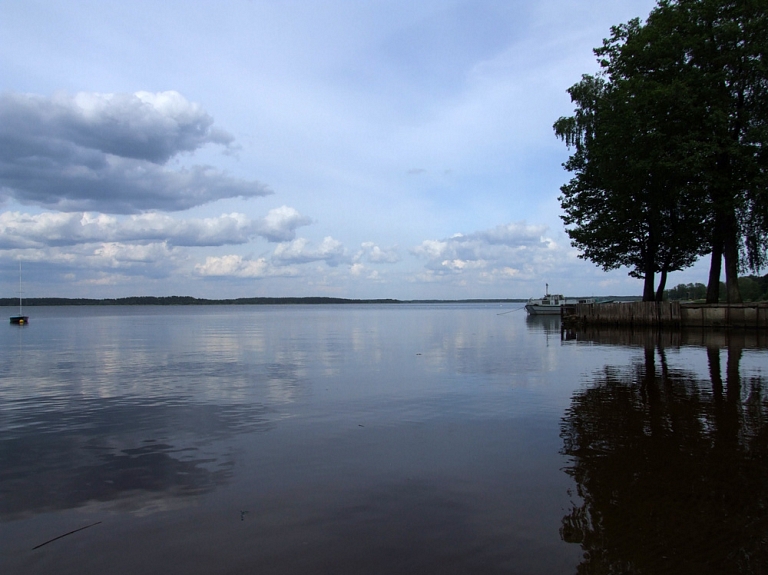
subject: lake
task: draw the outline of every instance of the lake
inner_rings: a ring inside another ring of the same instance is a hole
[[[0,328],[4,360],[0,364],[0,574],[162,574],[521,573],[766,573],[768,567],[768,350],[764,334],[741,332],[630,333],[601,330],[561,334],[559,318],[530,318],[518,304],[397,304],[377,305],[29,307],[30,325]]]

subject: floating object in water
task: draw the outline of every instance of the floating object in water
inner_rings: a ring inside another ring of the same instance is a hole
[[[52,542],[67,536],[78,532],[102,523],[103,522],[99,521],[98,522],[79,528],[49,540],[34,547],[33,546],[33,550],[37,549]]]

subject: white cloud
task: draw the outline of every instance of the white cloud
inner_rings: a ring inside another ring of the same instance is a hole
[[[218,277],[259,278],[278,276],[292,276],[297,274],[295,269],[288,267],[277,268],[264,258],[250,259],[237,255],[227,255],[219,257],[208,257],[204,264],[195,265],[195,271],[199,276]]]
[[[170,255],[168,246],[162,243],[155,243],[147,245],[137,245],[117,243],[106,243],[95,249],[93,255],[94,259],[100,260],[101,265],[106,265],[110,267],[119,267],[125,264],[141,263],[145,264],[158,262],[168,260]]]
[[[73,246],[53,247],[31,250],[9,250],[2,253],[4,257],[24,260],[26,269],[33,275],[45,277],[46,283],[51,283],[53,292],[42,293],[31,288],[29,292],[39,296],[59,293],[59,282],[64,281],[68,284],[78,284],[87,283],[97,278],[102,285],[117,285],[120,280],[108,280],[107,276],[151,279],[166,278],[178,273],[186,258],[185,253],[162,242],[149,243],[141,245],[116,242],[101,243]]]
[[[381,277],[378,270],[372,270],[367,267],[363,264],[359,262],[351,264],[349,271],[351,276],[357,278],[363,277],[368,280],[373,281],[381,281]]]
[[[191,152],[206,144],[232,145],[233,137],[213,126],[213,120],[199,105],[189,102],[177,92],[146,93],[138,92],[134,94],[79,93],[75,96],[61,95],[50,98],[35,95],[10,93],[0,94],[0,195],[20,201],[63,211],[95,211],[127,214],[150,210],[179,211],[225,198],[265,196],[272,192],[262,183],[235,179],[214,168],[198,165],[174,171],[163,166],[170,159],[184,152]]]
[[[529,225],[524,222],[496,226],[495,228],[489,230],[478,232],[466,237],[470,239],[476,238],[486,242],[492,245],[504,245],[516,247],[524,246],[545,247],[550,247],[553,242],[543,237],[547,230],[546,226],[540,225]]]
[[[296,227],[307,224],[312,221],[291,207],[283,206],[269,212],[265,218],[254,221],[239,212],[208,218],[183,220],[155,212],[120,218],[114,216],[96,213],[65,213],[47,212],[34,215],[17,212],[0,212],[0,249],[74,245],[101,242],[133,242],[142,243],[159,241],[174,246],[215,246],[245,244],[259,235],[271,241],[294,238]]]
[[[265,218],[258,222],[256,226],[259,234],[270,241],[281,242],[293,240],[295,236],[295,232],[296,228],[308,225],[312,223],[312,219],[301,215],[296,209],[286,206],[281,207],[270,210]]]
[[[282,262],[299,264],[320,261],[325,261],[327,265],[334,267],[347,260],[346,251],[341,242],[327,235],[318,246],[314,246],[305,238],[298,238],[290,242],[278,244],[273,254],[273,259]]]
[[[363,242],[361,245],[361,249],[353,258],[356,262],[364,259],[370,263],[396,263],[401,260],[396,247],[390,248],[382,249],[373,242]]]
[[[448,248],[448,242],[435,240],[424,240],[420,245],[413,248],[412,253],[418,256],[422,256],[430,259],[439,258]]]
[[[452,259],[454,260],[445,260],[440,264],[445,268],[454,271],[460,271],[485,268],[489,263],[484,260],[478,260],[474,261],[470,260]]]
[[[552,239],[545,237],[546,227],[519,222],[503,225],[469,234],[456,234],[449,238],[441,240],[426,240],[411,250],[413,254],[427,260],[426,267],[429,273],[421,278],[431,282],[441,275],[463,275],[469,273],[477,274],[478,280],[487,281],[514,278],[520,278],[533,275],[533,270],[541,270],[552,267],[558,259],[567,257]]]

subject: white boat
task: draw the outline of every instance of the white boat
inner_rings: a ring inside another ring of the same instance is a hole
[[[545,295],[540,298],[530,298],[525,306],[527,313],[531,315],[560,315],[564,305],[569,305],[581,303],[594,303],[596,299],[590,298],[567,298],[560,294],[548,294],[548,284],[544,284],[546,285]]]

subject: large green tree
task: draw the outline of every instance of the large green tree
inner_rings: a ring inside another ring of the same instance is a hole
[[[653,271],[664,273],[690,265],[701,253],[712,253],[708,301],[717,302],[721,261],[725,260],[728,302],[741,302],[737,279],[739,270],[758,270],[765,264],[768,241],[768,77],[765,54],[768,47],[768,0],[661,0],[643,25],[637,20],[612,28],[612,34],[596,52],[603,71],[595,77],[586,76],[570,90],[577,113],[554,124],[556,133],[576,150],[565,166],[576,175],[562,190],[561,202],[569,235],[585,257],[606,268],[629,266],[631,274],[646,278],[644,299],[648,300]],[[600,196],[606,213],[598,214],[594,201]],[[632,240],[614,237],[620,233],[632,234]]]
[[[705,196],[700,200],[709,204],[711,212],[708,222],[712,260],[707,301],[718,302],[721,260],[725,263],[727,301],[741,302],[737,273],[747,270],[757,272],[765,265],[766,237],[768,230],[768,199],[766,195],[768,156],[768,69],[766,58],[768,47],[768,0],[662,0],[649,17],[646,29],[652,32],[640,45],[646,49],[654,39],[663,36],[670,47],[668,58],[678,61],[685,83],[696,90],[699,97],[691,102],[690,127],[684,141],[690,159],[683,167],[701,183]]]
[[[574,116],[561,118],[555,123],[554,130],[574,152],[564,166],[575,175],[562,189],[561,203],[567,232],[583,257],[607,269],[629,267],[630,275],[644,279],[643,301],[661,300],[668,273],[691,265],[703,252],[706,245],[699,226],[690,226],[685,223],[706,217],[707,210],[700,202],[694,201],[695,189],[678,168],[681,152],[676,143],[685,124],[686,101],[675,68],[660,68],[652,75],[635,73],[638,63],[630,65],[622,58],[622,48],[643,30],[638,19],[612,29],[612,36],[597,52],[605,71],[596,76],[586,76],[568,90],[577,109]],[[655,273],[662,274],[658,289],[654,290]]]

